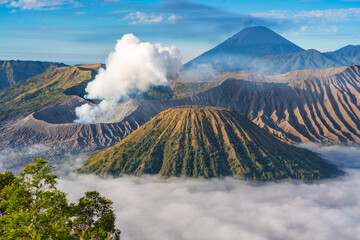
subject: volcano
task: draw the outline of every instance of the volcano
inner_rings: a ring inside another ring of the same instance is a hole
[[[291,178],[296,179],[319,179],[338,175],[341,171],[309,151],[292,146],[282,142],[270,135],[246,118],[234,111],[223,108],[192,106],[170,108],[160,113],[116,145],[92,155],[80,172],[107,175],[120,176],[124,174],[134,175],[149,174],[158,174],[165,177],[176,176],[201,177],[205,178],[231,176],[258,181],[265,181]]]
[[[185,67],[190,67],[199,64],[212,64],[213,67],[220,71],[229,71],[250,68],[249,64],[256,58],[271,55],[287,54],[300,52],[305,50],[289,41],[273,31],[265,27],[259,26],[257,27],[248,27],[218,45],[212,49],[204,53],[186,64]]]

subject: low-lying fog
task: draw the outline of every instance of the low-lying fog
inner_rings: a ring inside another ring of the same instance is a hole
[[[95,176],[79,175],[70,171],[78,166],[85,157],[78,157],[69,164],[65,163],[58,167],[62,176],[58,186],[62,191],[66,191],[70,200],[74,200],[82,196],[86,190],[95,189],[113,201],[117,217],[117,226],[122,230],[122,239],[133,240],[144,240],[148,239],[167,240],[194,239],[198,240],[239,239],[274,239],[278,240],[299,239],[335,240],[340,239],[360,239],[360,148],[333,146],[329,147],[301,145],[319,153],[326,159],[338,165],[348,173],[340,179],[335,179],[306,184],[299,182],[290,182],[259,184],[254,184],[229,177],[222,180],[181,179],[177,178],[164,180],[154,176],[134,177],[124,177],[116,179],[102,179]]]

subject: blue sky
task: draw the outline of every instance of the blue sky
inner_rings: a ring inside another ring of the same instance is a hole
[[[119,0],[0,0],[0,59],[44,60],[64,62],[68,64],[104,62],[106,57],[115,45],[117,39],[126,33],[133,33],[143,41],[159,42],[165,45],[176,45],[183,54],[183,63],[207,50],[246,27],[262,25],[270,28],[301,47],[307,49],[314,48],[320,51],[331,51],[349,44],[360,45],[360,1],[353,0],[349,1],[273,0],[206,0],[157,0],[153,1],[143,0],[131,1]]]

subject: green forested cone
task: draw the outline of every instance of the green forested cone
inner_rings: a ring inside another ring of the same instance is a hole
[[[92,155],[80,172],[119,176],[123,174],[139,175],[144,174],[158,174],[162,176],[219,177],[232,175],[242,178],[262,181],[288,178],[299,179],[317,179],[334,176],[342,173],[336,167],[326,162],[309,151],[286,144],[273,137],[246,118],[235,112],[224,108],[202,107],[196,106],[192,107],[176,107],[163,111],[133,133],[116,145]]]

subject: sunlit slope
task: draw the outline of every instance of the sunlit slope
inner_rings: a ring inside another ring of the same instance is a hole
[[[176,105],[185,104],[215,106],[225,107],[236,111],[244,115],[261,127],[286,141],[295,142],[316,142],[330,144],[360,144],[360,67],[355,65],[348,67],[335,69],[304,71],[300,71],[278,76],[280,80],[288,83],[263,83],[229,79],[209,90],[194,96],[182,100]]]
[[[66,65],[59,63],[50,62],[32,61],[8,60],[10,61],[0,61],[0,90],[4,89],[19,82],[23,81],[37,75],[42,73],[50,67],[61,67]]]
[[[94,77],[98,68],[100,67],[100,64],[93,64],[95,65],[72,66],[70,67],[50,68],[43,73],[30,79],[7,88],[0,92],[0,121],[4,121],[9,120],[26,115],[34,111],[37,111],[45,107],[62,103],[68,99],[73,95],[83,96],[86,83]]]
[[[84,173],[94,173],[102,175],[111,175],[118,176],[124,174],[138,175],[145,174],[158,174],[162,176],[219,177],[233,175],[242,178],[263,181],[289,178],[298,179],[317,179],[334,176],[340,173],[333,165],[327,163],[309,151],[297,148],[279,141],[247,119],[234,111],[222,108],[190,106],[171,108],[160,113],[116,145],[92,155],[86,164],[80,171]]]

